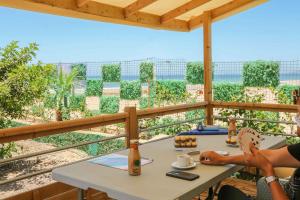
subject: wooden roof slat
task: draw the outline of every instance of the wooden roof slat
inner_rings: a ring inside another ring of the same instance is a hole
[[[92,0],[77,0],[77,6],[80,7],[84,6],[84,5],[90,1]]]
[[[166,23],[185,13],[189,11],[202,5],[212,0],[191,0],[183,5],[175,9],[174,9],[163,15],[162,15],[161,19],[161,23]]]
[[[105,22],[135,26],[148,27],[148,28],[187,32],[203,25],[202,14],[205,11],[211,11],[213,21],[221,19],[258,5],[269,0],[194,0],[0,0],[0,6],[4,6],[19,9],[63,16],[91,20]],[[195,15],[197,17],[191,17]]]
[[[140,10],[153,3],[157,1],[158,0],[138,0],[128,6],[124,9],[125,16],[126,18],[136,13]]]
[[[233,1],[222,6],[211,10],[211,15],[213,22],[223,19],[228,16],[231,15],[232,15],[247,9],[263,3],[269,0],[233,0]],[[189,20],[189,28],[192,30],[202,26],[203,22],[203,14],[200,15]]]
[[[85,6],[78,8],[76,0],[0,0],[0,6],[4,6],[8,7],[39,12],[57,15],[90,20],[120,24],[135,26],[139,26],[157,29],[162,29],[175,31],[188,32],[189,30],[187,21],[181,20],[174,20],[170,23],[166,24],[160,24],[160,16],[147,13],[139,12],[126,18],[125,19],[124,13],[124,9],[120,7],[113,6],[93,1],[88,2],[88,6]]]

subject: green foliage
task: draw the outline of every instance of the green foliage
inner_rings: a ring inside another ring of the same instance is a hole
[[[19,47],[17,42],[13,41],[5,47],[0,50],[0,116],[0,120],[7,119],[16,118],[20,118],[24,117],[27,112],[26,107],[34,104],[37,100],[42,98],[46,91],[48,91],[50,82],[49,76],[53,73],[54,67],[51,65],[44,65],[40,63],[34,64],[29,64],[35,56],[38,49],[37,44],[33,43],[28,46],[23,48]]]
[[[55,95],[49,94],[45,96],[44,99],[44,107],[47,108],[52,109],[56,108],[56,102],[55,97],[56,99]]]
[[[176,104],[177,103],[185,100],[187,96],[186,85],[187,84],[183,81],[173,80],[162,80],[160,81],[156,81],[155,86],[155,95],[156,103],[159,105],[164,102]]]
[[[147,83],[148,81],[152,81],[154,77],[154,64],[150,62],[142,62],[140,65],[140,79],[141,83]]]
[[[189,111],[185,113],[185,119],[187,120],[191,120],[196,119],[203,118],[205,117],[205,113],[203,109],[196,109],[198,110]]]
[[[84,95],[72,95],[71,97],[70,95],[70,100],[69,109],[72,110],[76,110],[74,111],[78,110],[83,112],[85,110],[86,104],[86,96]]]
[[[89,96],[102,96],[103,92],[103,81],[101,80],[88,80],[87,82],[86,95]]]
[[[14,152],[18,152],[17,151],[15,143],[9,143],[5,144],[0,144],[0,159],[4,159],[12,157],[12,153]]]
[[[61,67],[57,78],[54,82],[53,87],[55,94],[55,100],[56,110],[61,111],[66,108],[68,107],[68,101],[71,95],[71,90],[72,90],[74,78],[77,76],[78,72],[76,69],[74,69],[69,73],[71,74],[65,74],[62,70],[62,68]]]
[[[120,98],[116,96],[102,96],[100,100],[100,109],[101,113],[105,113],[110,114],[117,113],[119,112],[119,108]]]
[[[139,100],[139,107],[140,109],[144,109],[149,108],[148,102],[149,104],[149,98],[147,97],[140,97]],[[154,106],[154,98],[150,96],[150,108],[153,108]]]
[[[86,74],[87,68],[86,64],[81,63],[79,64],[75,64],[71,65],[71,69],[74,70],[76,70],[78,72],[76,78],[78,80],[86,80]]]
[[[108,65],[103,65],[102,68],[102,78],[104,82],[120,82],[121,74],[121,68],[120,64],[106,64]]]
[[[271,61],[257,61],[253,62],[248,62],[244,64],[243,69],[243,82],[244,86],[255,87],[274,87],[274,88],[278,86],[280,82],[279,73],[279,67],[280,69],[279,63]]]
[[[140,97],[141,97],[142,90],[141,87],[141,82],[139,81],[121,81],[120,86],[120,95],[121,99],[126,99],[131,100],[136,99]]]
[[[279,113],[264,111],[245,110],[241,109],[221,109],[220,114],[223,117],[229,117],[244,118],[251,119],[266,120],[266,119],[274,121],[278,121],[279,119]],[[237,123],[238,128],[247,127],[249,127],[263,133],[268,132],[280,133],[284,130],[283,126],[275,123],[252,121],[243,120],[243,121],[238,120]],[[246,94],[241,94],[232,99],[234,100],[232,101],[243,102],[262,103],[264,99],[265,96],[262,94],[251,96],[250,96]]]
[[[219,83],[213,85],[213,92],[214,100],[216,101],[220,101],[231,102],[237,96],[245,93],[244,88],[244,86],[240,84],[228,83]]]
[[[186,81],[191,84],[204,84],[204,67],[203,63],[197,62],[188,62],[186,68]]]
[[[171,125],[166,127],[154,130],[152,130],[146,133],[150,136],[150,137],[161,134],[171,135],[175,135],[181,132],[190,130],[191,129],[191,125],[189,124],[179,124],[175,123],[178,122],[179,118],[169,117],[160,117],[162,118],[148,119],[144,119],[139,126],[143,128],[146,128],[160,126]]]
[[[70,145],[76,144],[80,141],[81,142],[92,141],[106,138],[103,136],[92,134],[83,134],[75,132],[71,132],[69,133],[61,134],[57,135],[53,135],[34,139],[36,141],[40,142],[53,144],[57,146],[58,147],[62,147]],[[77,148],[89,154],[90,155],[95,156],[101,154],[107,153],[126,147],[123,145],[125,145],[124,141],[120,140],[112,140],[104,142],[98,143],[97,143],[84,146]]]
[[[275,91],[278,102],[278,103],[283,104],[293,104],[293,100],[292,91],[300,88],[298,87],[300,86],[290,85],[281,85],[283,86],[278,86]]]

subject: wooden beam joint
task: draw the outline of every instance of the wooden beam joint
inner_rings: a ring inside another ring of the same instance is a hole
[[[136,13],[140,10],[144,8],[157,1],[158,0],[138,0],[133,3],[129,5],[125,8],[124,9],[124,14],[125,18],[127,18]]]
[[[82,7],[90,1],[92,0],[76,0],[77,2],[77,7],[80,7],[78,8]]]
[[[161,19],[161,23],[166,23],[174,19],[179,16],[180,16],[190,11],[207,3],[211,1],[212,0],[191,0],[191,1],[186,3],[179,7],[166,13],[167,14],[162,15]]]

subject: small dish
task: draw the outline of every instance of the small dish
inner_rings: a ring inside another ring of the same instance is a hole
[[[176,161],[172,163],[171,166],[176,169],[186,170],[189,169],[195,168],[197,164],[195,163],[197,162],[193,162],[191,165],[183,167],[177,165],[177,161]]]
[[[228,156],[229,154],[229,152],[225,151],[214,151],[218,154],[224,156]]]

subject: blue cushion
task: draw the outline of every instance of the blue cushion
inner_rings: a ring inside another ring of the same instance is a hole
[[[228,129],[222,128],[221,128],[217,130],[199,130],[195,129],[190,131],[178,133],[177,135],[227,135],[228,133]]]

